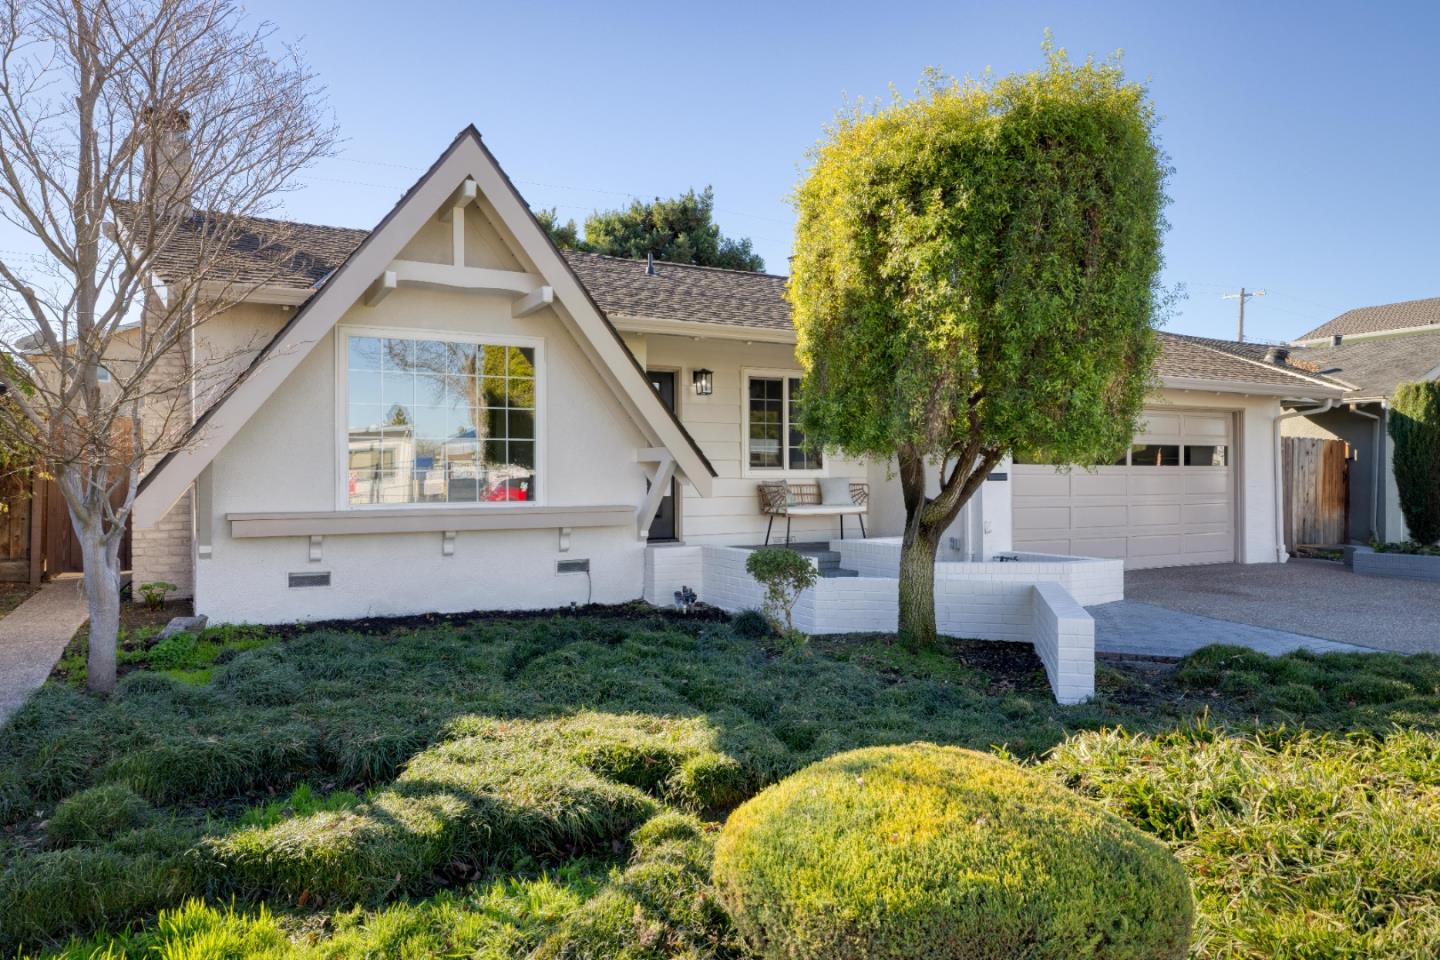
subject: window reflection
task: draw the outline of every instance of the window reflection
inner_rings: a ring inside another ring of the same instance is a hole
[[[536,405],[534,349],[521,347],[398,338],[349,337],[347,350],[348,494],[350,504],[469,503],[534,501],[536,493]]]
[[[1131,466],[1178,466],[1180,462],[1180,445],[1164,444],[1133,444],[1131,452]]]

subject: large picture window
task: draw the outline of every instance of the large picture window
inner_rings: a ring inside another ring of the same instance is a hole
[[[799,398],[801,382],[799,378],[778,376],[749,376],[748,381],[748,461],[750,468],[760,470],[819,470],[823,468],[822,456],[819,450],[811,445],[798,425],[800,420]]]
[[[348,460],[347,495],[350,505],[433,503],[499,503],[537,499],[536,365],[534,348],[458,341],[349,335],[345,348]]]

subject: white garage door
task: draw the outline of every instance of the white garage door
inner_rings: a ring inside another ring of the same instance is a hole
[[[1147,410],[1142,427],[1123,465],[1101,467],[1091,473],[1076,467],[1067,474],[1048,466],[1016,465],[1013,469],[1014,546],[1017,550],[1117,558],[1124,558],[1128,568],[1228,562],[1235,557],[1234,512],[1234,447],[1229,413],[1183,413]]]

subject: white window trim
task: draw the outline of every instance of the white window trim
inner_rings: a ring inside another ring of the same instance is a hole
[[[788,379],[803,379],[803,372],[796,369],[744,367],[740,370],[741,413],[741,474],[742,478],[808,479],[829,477],[832,459],[828,451],[822,450],[822,469],[763,468],[750,466],[750,397],[749,382],[751,378],[781,379],[785,382],[783,388],[782,453],[788,464],[789,400]]]
[[[549,473],[546,440],[548,433],[546,419],[549,405],[546,383],[545,347],[543,338],[492,333],[399,327],[378,327],[358,325],[336,325],[335,330],[335,381],[336,385],[333,427],[336,438],[335,501],[337,510],[415,509],[430,510],[509,510],[548,505]],[[538,476],[534,500],[524,501],[438,503],[434,502],[371,504],[351,504],[348,495],[348,339],[353,336],[422,340],[435,340],[533,349],[535,353],[535,385],[536,399],[535,422],[535,469]]]

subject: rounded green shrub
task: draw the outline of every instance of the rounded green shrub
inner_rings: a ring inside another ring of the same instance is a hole
[[[1181,866],[1163,845],[1087,800],[999,758],[955,748],[915,744],[844,752],[800,771],[741,806],[729,819],[716,846],[713,873],[717,893],[749,948],[763,958],[987,960],[1022,956],[1031,960],[1165,960],[1185,957],[1194,912],[1189,886]]]
[[[153,811],[147,802],[126,786],[119,784],[106,784],[78,792],[60,803],[48,823],[47,833],[52,843],[62,846],[99,843],[143,826],[149,821]]]

